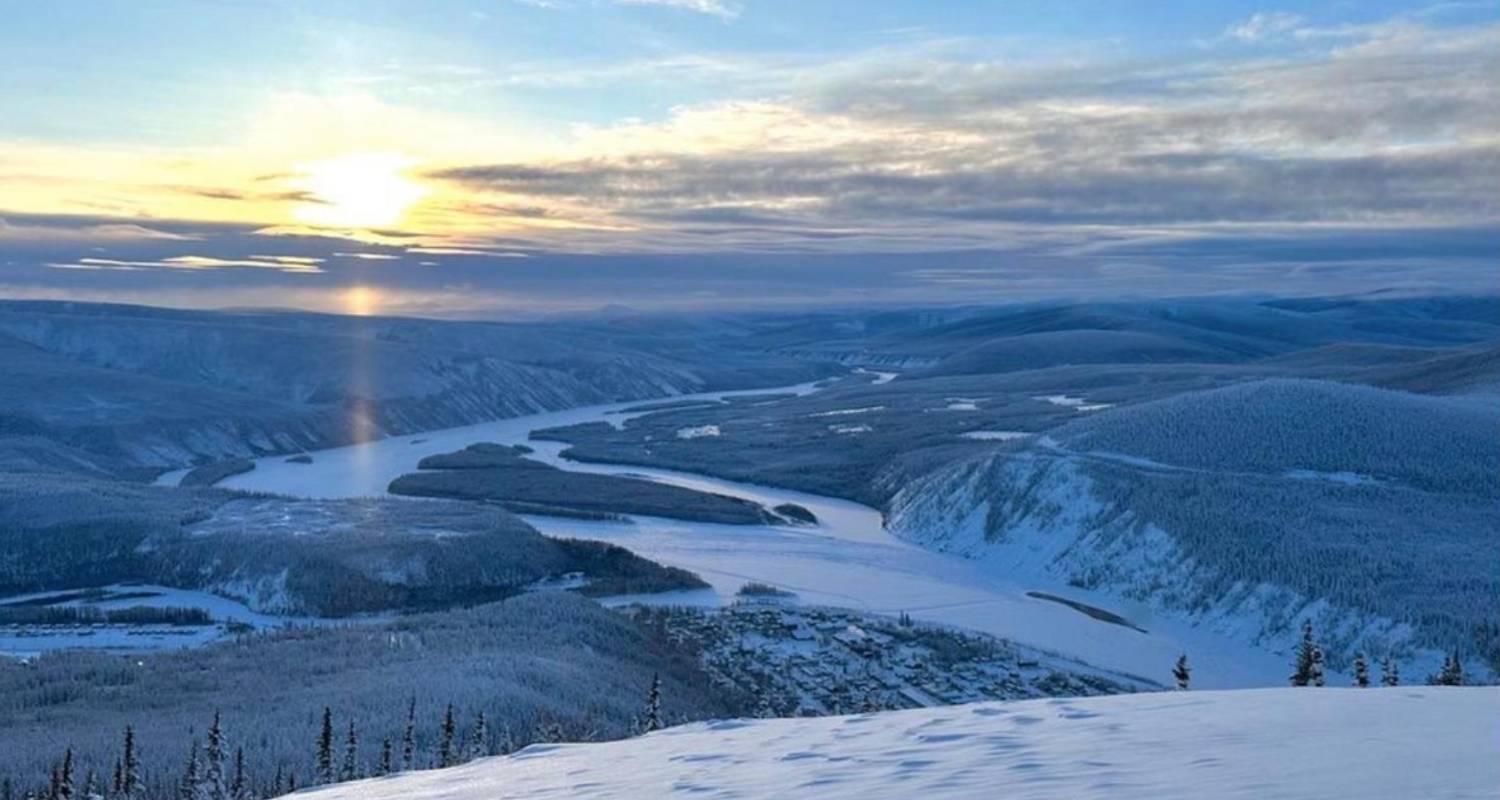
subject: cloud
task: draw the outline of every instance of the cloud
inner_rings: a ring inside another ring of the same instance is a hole
[[[398,260],[402,257],[396,254],[384,253],[360,252],[335,252],[331,255],[335,257],[360,260],[375,261],[383,261]]]
[[[1407,227],[1500,224],[1500,204],[1489,187],[1500,183],[1500,87],[1483,76],[1500,73],[1500,27],[1437,31],[1403,26],[1367,30],[1360,40],[1328,49],[1318,57],[1175,63],[1095,63],[1060,69],[1025,69],[1002,64],[931,61],[892,65],[822,83],[799,98],[716,103],[677,109],[665,120],[583,129],[561,157],[446,167],[428,176],[463,186],[472,208],[545,207],[551,229],[506,218],[507,236],[525,238],[538,247],[583,252],[748,249],[770,252],[922,251],[952,247],[1075,249],[1132,230],[1167,227],[1218,235],[1224,225]]]
[[[15,217],[0,223],[4,273],[111,286],[127,280],[240,286],[276,280],[279,268],[322,272],[284,281],[300,287],[356,278],[415,291],[505,285],[508,302],[548,295],[578,304],[618,298],[645,307],[710,292],[729,303],[755,298],[777,303],[813,296],[931,299],[960,286],[1011,296],[1104,293],[1154,281],[1177,292],[1244,291],[1268,286],[1357,288],[1361,282],[1423,279],[1470,287],[1494,272],[1493,238],[1500,233],[1500,85],[1500,25],[1427,27],[1412,19],[1324,28],[1268,13],[1233,27],[1275,48],[1222,48],[1147,59],[1104,54],[1022,61],[991,58],[993,41],[904,42],[838,57],[767,56],[773,68],[758,71],[752,59],[677,54],[639,65],[638,75],[661,81],[680,70],[701,81],[685,96],[718,98],[674,106],[654,118],[574,126],[567,135],[526,139],[469,117],[423,119],[367,98],[331,104],[320,97],[284,98],[256,136],[266,153],[296,139],[305,119],[323,119],[314,142],[411,152],[424,158],[420,180],[434,189],[400,224],[381,230],[331,228],[250,211],[277,208],[311,154],[259,159],[235,171],[151,176],[150,192],[88,217]],[[95,171],[126,170],[119,154],[79,170],[91,203],[128,196],[112,178],[88,184]],[[521,81],[526,90],[612,81],[608,65],[589,63],[549,85],[542,76]],[[224,223],[185,222],[178,202]],[[204,263],[181,262],[179,236]],[[2,163],[29,164],[28,153],[14,152]],[[454,80],[505,79],[455,71]],[[70,184],[54,191],[58,198],[82,196]]]
[[[529,254],[520,252],[502,251],[456,247],[413,247],[407,249],[407,253],[429,255],[476,256],[495,258],[528,258]]]
[[[1290,33],[1307,23],[1306,18],[1298,14],[1280,11],[1255,13],[1247,19],[1226,29],[1226,35],[1243,41],[1252,42]]]
[[[728,20],[737,18],[742,11],[737,4],[728,3],[723,0],[614,0],[618,5],[655,6],[685,10],[718,17]]]
[[[139,271],[148,269],[205,270],[228,268],[252,268],[267,269],[285,273],[317,273],[322,271],[317,265],[322,259],[278,256],[254,256],[248,259],[232,259],[207,256],[185,255],[153,260],[127,260],[87,257],[68,262],[54,262],[46,265],[54,269]]]
[[[14,223],[0,216],[0,241],[65,241],[86,243],[141,240],[190,241],[200,239],[199,235],[162,230],[130,222],[92,220],[87,218],[50,217],[34,216],[28,222]]]

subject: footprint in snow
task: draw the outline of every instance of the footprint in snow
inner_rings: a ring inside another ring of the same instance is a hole
[[[956,733],[954,734],[928,734],[920,735],[916,738],[925,743],[943,743],[963,740],[969,738],[969,734]]]
[[[779,760],[786,761],[797,761],[811,759],[817,759],[824,758],[822,754],[805,751],[795,751],[784,755]]]
[[[730,756],[723,754],[714,754],[707,753],[703,754],[690,754],[674,756],[669,759],[670,761],[683,763],[712,762],[730,761]]]

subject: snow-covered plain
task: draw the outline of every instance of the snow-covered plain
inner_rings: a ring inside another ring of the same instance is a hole
[[[919,547],[890,535],[878,510],[851,502],[804,493],[646,467],[576,463],[562,459],[563,443],[526,440],[531,429],[630,416],[616,413],[630,404],[618,404],[522,417],[315,452],[311,464],[288,463],[283,456],[260,459],[255,470],[228,478],[221,486],[321,498],[383,495],[391,479],[413,470],[423,456],[452,451],[480,441],[530,445],[536,451],[529,456],[569,470],[633,475],[752,500],[769,507],[791,502],[811,510],[820,522],[814,527],[719,525],[650,518],[621,523],[530,516],[527,520],[547,535],[610,541],[658,562],[693,570],[711,584],[713,591],[631,598],[648,602],[728,604],[745,582],[760,582],[795,592],[803,602],[895,615],[905,611],[917,620],[975,630],[1085,661],[1100,668],[1166,684],[1176,656],[1186,652],[1197,667],[1199,684],[1207,688],[1281,685],[1288,669],[1285,659],[1240,640],[1121,605],[1107,596],[1067,586],[1039,569],[1004,573],[968,559]],[[1098,620],[1066,606],[1028,596],[1027,591],[1042,591],[1113,611],[1146,632]],[[682,400],[719,398],[723,394],[683,396]],[[811,392],[814,386],[802,385],[779,391]]]
[[[709,798],[892,798],[1108,798],[1112,800],[1361,798],[1365,800],[1453,800],[1496,797],[1500,781],[1500,688],[1418,688],[1387,689],[1293,689],[1145,694],[978,704],[852,716],[697,723],[613,743],[533,745],[512,756],[483,759],[460,767],[336,785],[307,795],[320,800],[462,800],[704,797]]]

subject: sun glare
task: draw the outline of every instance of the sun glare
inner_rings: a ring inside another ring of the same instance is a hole
[[[373,153],[350,155],[301,166],[302,177],[296,184],[311,196],[294,212],[299,221],[315,225],[349,228],[378,228],[395,226],[410,207],[428,193],[429,189],[406,177],[402,172],[414,164],[413,160],[399,155]]]
[[[344,311],[350,315],[359,316],[365,316],[375,313],[380,303],[379,293],[376,289],[366,286],[355,286],[347,289],[343,294]]]

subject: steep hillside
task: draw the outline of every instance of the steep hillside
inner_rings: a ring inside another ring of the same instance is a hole
[[[469,800],[482,797],[524,797],[530,800],[601,798],[646,800],[684,793],[715,798],[893,798],[1109,798],[1113,800],[1199,800],[1207,797],[1264,800],[1349,797],[1383,800],[1479,798],[1500,785],[1500,763],[1493,758],[1494,720],[1500,713],[1500,689],[1302,690],[1172,693],[984,704],[815,719],[740,720],[691,724],[623,741],[600,744],[536,745],[513,756],[486,759],[453,769],[421,772],[334,786],[308,794],[318,800]]]
[[[1324,382],[1276,380],[1245,384],[1100,412],[1021,445],[1003,448],[937,471],[907,486],[891,502],[890,529],[911,541],[983,560],[1008,573],[1032,571],[1139,602],[1278,650],[1288,649],[1299,619],[1312,618],[1336,667],[1359,651],[1405,659],[1415,671],[1430,670],[1437,651],[1457,647],[1470,659],[1500,666],[1500,562],[1474,554],[1493,552],[1500,539],[1500,408]]]

